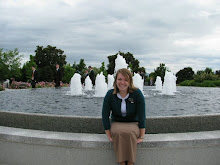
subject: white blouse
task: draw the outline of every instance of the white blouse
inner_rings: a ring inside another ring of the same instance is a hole
[[[127,116],[126,115],[126,105],[125,98],[126,100],[129,96],[129,92],[123,99],[119,93],[117,93],[117,97],[120,99],[122,99],[121,108],[121,112],[123,117]]]

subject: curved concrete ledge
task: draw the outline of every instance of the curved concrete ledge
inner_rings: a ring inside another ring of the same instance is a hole
[[[20,128],[40,130],[51,131],[65,132],[80,133],[90,133],[103,134],[104,132],[102,125],[101,117],[93,117],[65,116],[53,115],[39,114],[35,114],[15,112],[8,112],[0,111],[0,126],[4,126]],[[147,117],[146,122],[146,132],[151,134],[162,133],[171,133],[192,132],[207,131],[220,130],[220,114],[211,114],[213,115],[189,116],[162,117]]]
[[[102,165],[100,164],[110,165],[115,164],[115,156],[112,148],[112,144],[107,140],[106,135],[102,134],[71,133],[44,131],[34,130],[6,127],[0,126],[0,163],[14,165],[58,165],[62,164],[67,165],[78,164],[89,165],[93,164]],[[143,143],[138,144],[137,160],[136,165],[142,165],[146,164],[151,165],[197,165],[218,165],[220,161],[220,131],[208,131],[206,132],[176,133],[162,134],[147,134]]]

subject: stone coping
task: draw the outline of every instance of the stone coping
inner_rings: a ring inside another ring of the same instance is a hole
[[[12,112],[0,111],[0,126],[12,127],[19,128],[39,130],[59,132],[83,133],[104,134],[104,129],[103,129],[101,117],[74,116],[66,115],[60,115],[38,114],[30,113]],[[207,131],[211,131],[220,130],[220,114],[212,114],[208,115],[204,115],[198,116],[200,115],[190,116],[171,116],[149,117],[146,118],[146,131],[148,134],[169,133],[197,132]]]
[[[45,145],[63,147],[86,148],[93,148],[112,149],[112,144],[108,140],[105,134],[97,134],[75,133],[55,132],[47,131],[33,130],[17,128],[6,127],[0,126],[0,141],[4,141],[16,143],[20,143],[41,145]],[[205,132],[201,132],[179,133],[175,133],[153,134],[146,134],[145,137],[144,142],[138,144],[138,148],[142,149],[151,148],[178,148],[199,147],[216,146],[220,146],[220,131],[207,131]]]

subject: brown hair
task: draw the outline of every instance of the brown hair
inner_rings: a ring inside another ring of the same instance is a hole
[[[132,74],[128,69],[124,68],[120,69],[119,69],[116,74],[114,82],[114,89],[113,94],[117,94],[119,91],[119,90],[116,83],[119,72],[120,73],[125,77],[127,78],[129,82],[128,93],[130,93],[134,92],[137,88],[134,86],[133,81]]]

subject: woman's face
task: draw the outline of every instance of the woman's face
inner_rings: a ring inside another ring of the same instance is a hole
[[[127,92],[129,85],[129,79],[125,77],[120,73],[119,73],[117,77],[116,84],[119,90],[119,92],[122,91],[126,91]]]

